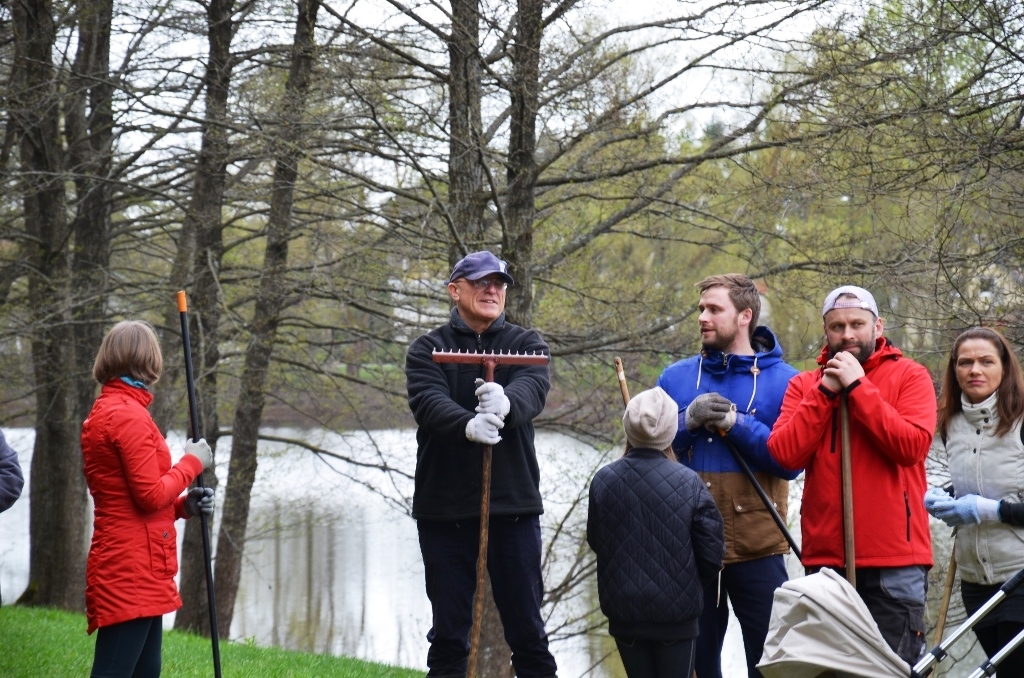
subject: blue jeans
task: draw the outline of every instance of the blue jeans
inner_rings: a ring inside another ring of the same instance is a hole
[[[722,678],[721,665],[721,654],[729,618],[728,602],[731,598],[734,613],[741,626],[748,674],[748,678],[762,678],[756,664],[760,661],[769,625],[775,590],[788,580],[783,555],[773,555],[754,560],[726,565],[721,573],[721,594],[716,607],[717,586],[713,584],[704,590],[704,608],[699,620],[700,630],[696,654],[696,671],[699,678]]]
[[[673,641],[665,641],[615,638],[617,648],[628,678],[689,678],[693,674],[696,639]]]
[[[161,671],[162,630],[162,616],[140,618],[99,628],[97,632],[93,665],[90,678],[159,678]]]
[[[487,563],[495,602],[503,625],[505,639],[512,652],[512,663],[519,678],[539,678],[556,675],[556,663],[548,648],[548,641],[540,611],[543,591],[539,516],[503,516],[490,519]],[[472,602],[476,584],[476,564],[479,539],[479,518],[455,522],[418,520],[417,526],[425,573],[426,591],[432,606],[432,627],[427,635],[430,646],[427,657],[428,676],[466,676],[469,648],[469,638],[472,622]]]

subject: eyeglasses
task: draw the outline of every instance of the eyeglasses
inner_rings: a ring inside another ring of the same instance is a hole
[[[493,286],[496,290],[503,291],[507,289],[507,283],[501,279],[495,278],[481,278],[483,279],[471,280],[462,279],[471,284],[476,291],[483,291]]]

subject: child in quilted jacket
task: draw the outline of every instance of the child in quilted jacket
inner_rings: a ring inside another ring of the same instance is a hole
[[[677,431],[678,406],[664,390],[656,388],[639,393],[628,403],[622,420],[628,443],[626,455],[597,471],[590,488],[587,540],[597,556],[598,589],[601,608],[609,621],[609,632],[614,638],[628,678],[672,678],[692,675],[699,617],[703,608],[703,587],[712,582],[721,569],[725,550],[722,517],[711,496],[696,473],[676,461],[670,445]]]

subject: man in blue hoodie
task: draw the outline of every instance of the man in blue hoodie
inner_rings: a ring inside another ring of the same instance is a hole
[[[721,650],[729,617],[728,599],[742,628],[749,678],[761,676],[756,668],[763,651],[775,589],[788,579],[783,556],[790,550],[787,541],[729,448],[738,449],[783,518],[787,514],[788,482],[800,473],[784,469],[771,458],[766,441],[779,413],[788,382],[798,371],[782,361],[782,348],[769,328],[756,325],[760,314],[760,295],[752,279],[742,274],[710,276],[698,283],[702,352],[668,366],[657,382],[679,406],[678,431],[672,445],[680,461],[700,475],[723,516],[726,552],[719,585],[705,589],[695,670],[700,678],[721,678]]]

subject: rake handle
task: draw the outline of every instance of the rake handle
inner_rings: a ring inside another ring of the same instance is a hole
[[[483,613],[488,544],[492,465],[492,445],[485,445],[483,450],[482,465],[480,521],[476,578],[476,584],[473,603],[473,619],[470,637],[470,647],[466,678],[476,678]],[[485,382],[493,382],[497,360],[484,359]]]

